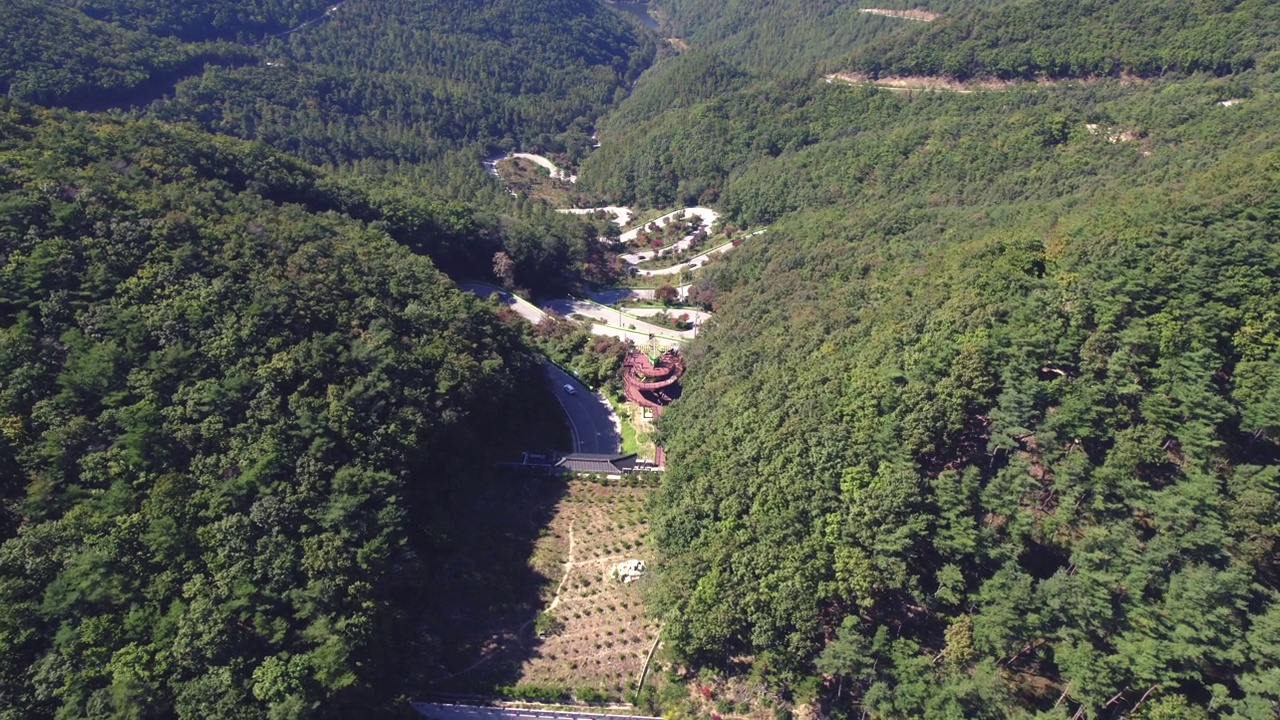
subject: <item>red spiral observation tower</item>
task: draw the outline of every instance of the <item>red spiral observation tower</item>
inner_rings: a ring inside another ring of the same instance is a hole
[[[632,349],[623,361],[624,396],[630,401],[653,412],[655,416],[660,415],[663,407],[670,403],[679,394],[677,384],[685,370],[682,356],[674,349],[668,350],[655,358],[639,350]]]

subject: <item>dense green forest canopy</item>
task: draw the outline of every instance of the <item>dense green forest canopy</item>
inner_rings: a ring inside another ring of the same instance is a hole
[[[133,110],[131,114],[196,124],[206,130],[259,140],[306,160],[357,175],[371,197],[351,207],[362,219],[379,221],[396,238],[460,277],[490,277],[494,252],[503,251],[513,260],[515,286],[534,293],[564,293],[584,277],[603,282],[593,223],[549,212],[545,206],[511,199],[481,171],[480,159],[490,148],[547,150],[577,157],[589,152],[592,122],[648,64],[656,49],[630,24],[595,0],[469,3],[352,0],[328,6],[236,0],[191,5],[137,0],[83,4],[5,0],[12,12],[0,13],[0,27],[15,41],[0,48],[0,77],[14,97],[49,104],[88,107],[143,102],[169,92],[170,97]],[[169,36],[237,39],[191,43]],[[258,41],[283,25],[296,29]]]
[[[227,39],[250,43],[260,42],[267,35],[285,32],[321,17],[324,11],[341,0],[203,0],[199,2],[173,2],[165,0],[71,0],[73,6],[89,17],[155,35],[172,36],[189,41]]]
[[[1010,0],[884,0],[880,2],[851,3],[834,0],[774,0],[767,2],[748,0],[651,0],[651,12],[661,20],[663,33],[680,38],[697,50],[711,50],[721,54],[739,67],[784,76],[808,76],[875,38],[908,29],[910,21],[864,12],[868,9],[911,10],[920,9],[943,14],[999,5]]]
[[[1280,7],[1269,0],[1214,0],[1196,3],[1179,0],[1019,0],[987,8],[971,7],[927,24],[918,24],[858,48],[851,60],[834,69],[855,69],[875,75],[944,75],[958,78],[993,77],[1005,79],[1062,78],[1132,75],[1147,77],[1165,74],[1207,72],[1224,75],[1252,68],[1260,61],[1275,63],[1280,35]]]
[[[602,383],[624,349],[564,322],[517,330],[456,291],[439,270],[471,278],[491,273],[496,252],[519,290],[551,294],[615,280],[594,239],[601,226],[504,193],[478,170],[482,153],[523,148],[582,161],[575,197],[650,206],[715,204],[732,224],[773,227],[703,273],[695,291],[718,311],[690,353],[684,395],[661,420],[671,466],[653,507],[667,652],[682,666],[740,672],[834,717],[1274,717],[1280,709],[1280,246],[1280,14],[1270,1],[935,0],[917,5],[943,16],[917,24],[833,2],[657,0],[664,27],[694,48],[659,59],[654,39],[595,0],[352,0],[331,4],[266,0],[1,0],[0,85],[14,99],[0,108],[0,717],[295,717],[383,712],[429,662],[434,636],[423,593],[450,588],[433,551],[451,546],[449,498],[485,484],[483,439],[501,435],[540,384],[531,345]],[[1057,80],[974,94],[899,92],[822,81],[823,72]],[[116,118],[37,111],[21,100],[80,108],[133,107]]]
[[[696,49],[713,49],[724,54],[741,66],[789,74],[808,75],[819,62],[844,55],[857,45],[879,34],[899,27],[902,21],[861,12],[857,4],[835,0],[781,0],[774,2],[757,2],[750,0],[656,0],[653,4],[667,31],[689,43]]]
[[[503,148],[586,152],[593,118],[645,69],[654,51],[651,41],[641,42],[633,28],[597,0],[549,0],[458,4],[441,0],[381,2],[350,0],[322,24],[266,45],[261,65],[214,71],[182,83],[162,115],[175,119],[197,117],[207,129],[263,140],[317,163],[344,164],[367,158],[392,163],[412,163],[438,159],[448,149],[475,143]]]
[[[0,27],[11,41],[0,52],[0,86],[19,99],[78,108],[147,104],[170,95],[153,110],[166,119],[198,122],[207,130],[262,140],[315,163],[348,166],[372,161],[378,174],[402,164],[436,162],[462,147],[526,148],[583,154],[590,148],[590,126],[652,60],[656,46],[638,28],[596,0],[550,0],[459,3],[442,0],[350,0],[332,5],[234,0],[195,4],[131,0],[95,2],[5,0]],[[461,160],[473,164],[479,160],[474,151]]]
[[[1219,78],[1207,74],[1142,83],[1095,81],[972,93],[894,93],[872,87],[762,79],[631,125],[606,125],[601,150],[583,165],[583,182],[640,203],[715,196],[734,221],[774,222],[768,234],[712,269],[718,316],[693,345],[683,398],[661,420],[670,463],[655,509],[666,639],[683,662],[749,671],[833,712],[879,717],[1121,717],[1140,709],[1144,716],[1271,718],[1280,706],[1276,541],[1280,533],[1280,127],[1280,83],[1274,73],[1257,69]]]
[[[369,203],[300,163],[264,147],[157,124],[54,115],[5,101],[0,107],[0,492],[5,500],[0,543],[0,717],[298,717],[382,712],[408,682],[433,619],[421,616],[423,592],[448,582],[432,575],[431,549],[448,542],[443,500],[482,480],[493,445],[486,437],[527,400],[522,389],[541,387],[541,373],[520,337],[431,265],[358,216]]]
[[[247,48],[224,45],[190,44],[158,37],[93,20],[62,3],[37,0],[5,0],[0,5],[0,34],[5,40],[0,46],[0,94],[42,104],[72,104],[84,108],[112,107],[129,98],[163,91],[184,75],[199,72],[206,63],[244,62],[252,56]]]

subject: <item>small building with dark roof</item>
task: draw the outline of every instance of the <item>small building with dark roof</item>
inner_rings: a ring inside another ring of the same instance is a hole
[[[626,454],[573,453],[563,457],[557,462],[555,467],[570,472],[616,474],[628,473],[635,469],[637,458],[636,453]]]

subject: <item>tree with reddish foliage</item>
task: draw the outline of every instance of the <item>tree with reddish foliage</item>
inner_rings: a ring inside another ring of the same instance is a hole
[[[667,305],[675,304],[679,299],[679,293],[677,289],[670,285],[664,285],[655,290],[655,298]]]
[[[699,278],[690,288],[688,295],[688,301],[693,304],[701,307],[706,310],[714,310],[714,305],[716,298],[716,291],[714,286],[711,281],[705,278]]]
[[[514,284],[515,263],[504,250],[494,253],[493,260],[493,271],[495,276],[503,283],[504,287],[511,288]]]

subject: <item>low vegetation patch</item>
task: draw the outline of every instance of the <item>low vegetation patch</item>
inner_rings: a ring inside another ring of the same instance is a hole
[[[571,184],[566,180],[552,178],[547,169],[538,165],[532,161],[522,158],[507,158],[499,161],[496,166],[499,173],[506,186],[514,193],[521,193],[532,199],[542,200],[553,207],[573,207],[576,200],[571,195]]]
[[[659,627],[647,616],[643,598],[648,576],[627,584],[610,579],[610,569],[621,561],[635,559],[651,564],[646,509],[649,488],[630,486],[623,481],[571,480],[534,552],[543,560],[555,556],[561,574],[555,594],[549,600],[538,624],[557,630],[540,638],[536,649],[519,667],[519,684],[535,687],[561,687],[590,688],[585,698],[582,691],[574,691],[580,700],[591,702],[622,698],[633,689]]]

